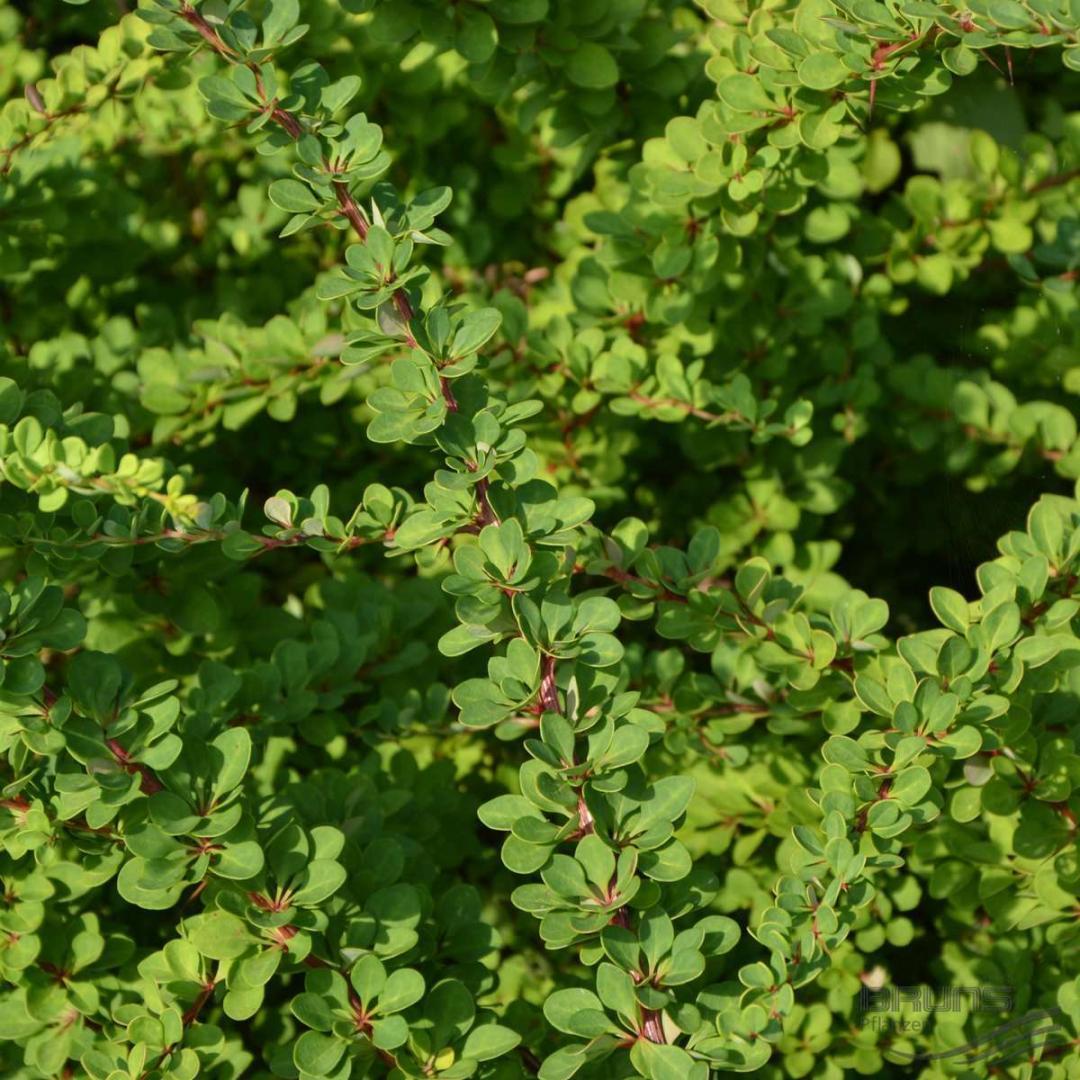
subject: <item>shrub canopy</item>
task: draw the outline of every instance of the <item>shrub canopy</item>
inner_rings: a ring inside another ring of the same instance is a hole
[[[138,3],[0,5],[0,569],[0,1069],[10,1078],[288,1078],[701,1080],[754,1070],[767,1079],[861,1075],[1066,1080],[1080,1076],[1080,455],[1074,394],[1080,393],[1080,4],[1075,0],[468,0],[142,0]],[[932,988],[887,1024],[867,1024],[866,994],[888,986]],[[987,1058],[956,1049],[1034,1011],[1050,1018],[1052,1032],[1012,1035]],[[1004,999],[934,1010],[933,987],[1007,990]]]

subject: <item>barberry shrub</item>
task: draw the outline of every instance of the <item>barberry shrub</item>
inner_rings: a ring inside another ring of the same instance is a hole
[[[138,3],[0,3],[0,320],[0,840],[0,1069],[7,1078],[188,1079],[195,1077],[696,1080],[725,1076],[1080,1077],[1080,454],[1074,394],[1080,393],[1080,5],[1074,0],[304,0],[142,0]],[[905,986],[903,1022],[866,1024],[866,991]]]

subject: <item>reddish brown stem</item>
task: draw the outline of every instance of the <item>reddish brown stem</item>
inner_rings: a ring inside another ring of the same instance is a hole
[[[671,591],[662,585],[652,583],[640,577],[623,570],[619,567],[611,566],[604,571],[604,575],[621,585],[638,584],[656,592],[656,600],[668,602],[687,603],[687,599]]]
[[[195,8],[185,2],[181,9],[180,16],[198,32],[211,48],[230,63],[241,63],[237,55],[221,38],[217,32]],[[350,191],[346,180],[334,180],[333,187],[338,206],[362,242],[366,239],[370,226],[363,212]],[[298,117],[271,101],[267,103],[272,119],[295,140],[299,140],[306,130]],[[405,327],[405,339],[409,347],[416,347],[416,341],[410,329],[413,313],[407,294],[399,288],[393,295],[393,303]],[[441,390],[449,412],[458,412],[458,406],[448,380],[440,378]],[[254,72],[259,95],[265,96],[261,77],[256,65],[248,63],[248,67]],[[324,158],[324,166],[330,167]]]
[[[648,396],[634,390],[628,396],[634,401],[650,408],[675,407],[684,411],[686,415],[707,421],[728,422],[744,419],[739,413],[731,411],[720,414],[696,407],[689,403],[675,398],[656,398]]]
[[[187,898],[183,902],[180,909],[183,910],[190,906],[206,888],[209,882],[209,878],[205,878],[197,883]]]
[[[479,480],[476,485],[476,496],[479,509],[479,516],[478,523],[481,525],[498,524],[499,520],[490,503],[488,495],[489,487],[489,482],[486,477]]]
[[[163,785],[148,766],[132,760],[123,746],[115,739],[106,739],[106,744],[116,760],[125,772],[140,775],[140,789],[144,794],[151,795],[164,789]]]
[[[16,155],[24,148],[32,142],[42,129],[27,131],[22,137],[9,146],[0,151],[0,158],[3,162],[0,166],[0,175],[6,175],[12,167]],[[46,122],[46,128],[57,120],[84,112],[87,108],[82,102],[68,108],[52,113],[36,109]],[[111,100],[116,90],[115,82],[107,85],[107,96],[105,100]],[[40,98],[36,88],[27,87],[28,99],[30,90]]]
[[[202,1009],[212,995],[216,984],[212,981],[205,983],[199,996],[193,1004],[182,1016],[182,1024],[185,1031],[194,1023]],[[140,1075],[140,1080],[144,1080],[157,1070],[168,1057],[174,1052],[177,1044],[171,1044],[165,1047],[153,1063]]]
[[[542,662],[542,675],[540,689],[540,701],[545,711],[561,713],[561,709],[558,694],[556,678],[556,666],[557,662],[554,656],[545,655]]]
[[[1066,822],[1070,831],[1075,832],[1079,828],[1077,817],[1069,806],[1067,802],[1050,803],[1051,808],[1057,812]]]
[[[541,1066],[541,1061],[532,1051],[523,1046],[518,1048],[518,1053],[521,1057],[522,1063],[525,1069],[534,1075],[538,1073]]]
[[[271,113],[272,119],[296,141],[303,135],[304,131],[302,126],[297,118],[287,111],[279,107],[275,104],[272,108]]]
[[[414,349],[418,344],[411,330],[411,322],[414,316],[414,312],[406,292],[402,289],[398,289],[393,295],[393,303],[396,311],[404,327],[406,345]],[[445,384],[446,380],[441,380],[444,385],[444,396],[447,388]]]
[[[185,1028],[191,1025],[197,1018],[202,1009],[213,993],[215,986],[214,982],[209,982],[204,987],[199,996],[193,1004],[182,1016],[182,1021]]]
[[[650,1042],[661,1044],[665,1044],[667,1040],[663,1029],[662,1016],[660,1012],[653,1010],[643,1010],[643,1016],[641,1034]]]
[[[578,839],[595,833],[595,821],[587,805],[583,794],[579,789],[578,796],[577,810],[578,818],[578,827],[573,838]]]
[[[348,220],[362,241],[366,239],[369,226],[360,208],[349,190],[348,185],[343,181],[335,181],[333,185],[336,197],[342,212]]]
[[[232,49],[224,43],[218,34],[195,8],[188,4],[184,4],[179,14],[181,18],[191,26],[207,43],[215,51],[225,59],[234,60],[236,55]]]
[[[1027,195],[1036,194],[1042,191],[1064,185],[1075,179],[1080,178],[1080,168],[1075,168],[1065,172],[1045,178],[1033,185],[1027,190]]]

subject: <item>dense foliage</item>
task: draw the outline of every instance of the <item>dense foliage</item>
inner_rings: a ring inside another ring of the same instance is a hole
[[[1074,0],[185,0],[0,3],[0,672],[0,1070],[7,1078],[486,1078],[706,1080],[717,1075],[1080,1078],[1080,455],[1074,396],[1080,392],[1080,3]],[[888,986],[1011,987],[1011,1009],[906,1010],[917,1025],[866,1025],[860,991]],[[1054,1038],[1015,1036],[1004,1059],[951,1051],[1030,1010],[1056,1010]]]

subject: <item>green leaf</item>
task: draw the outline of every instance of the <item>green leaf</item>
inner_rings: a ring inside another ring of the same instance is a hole
[[[724,103],[739,112],[773,111],[776,106],[761,86],[760,82],[752,76],[743,74],[735,74],[726,77],[717,85],[717,92]]]
[[[491,58],[498,44],[498,31],[495,21],[484,11],[476,8],[468,7],[461,11],[461,24],[455,39],[455,47],[464,58],[472,63],[483,64]]]
[[[14,380],[5,376],[0,376],[0,424],[11,425],[16,421],[23,407],[24,395]]]
[[[210,745],[219,757],[220,764],[217,770],[213,788],[215,798],[220,798],[232,791],[239,785],[248,769],[251,755],[251,737],[244,728],[231,728],[214,738]]]
[[[959,592],[943,587],[935,587],[930,590],[930,604],[935,614],[943,625],[957,633],[962,634],[966,632],[970,622],[967,602]]]
[[[651,1080],[687,1080],[693,1076],[695,1071],[695,1062],[682,1047],[654,1043],[647,1040],[636,1040],[631,1048],[631,1061],[641,1074]]]
[[[507,832],[517,819],[524,816],[538,816],[539,812],[535,806],[522,796],[506,794],[490,800],[479,808],[478,815],[483,823],[490,828]]]
[[[615,60],[607,48],[595,42],[584,42],[571,55],[566,65],[566,74],[570,81],[576,85],[589,89],[603,89],[613,86],[619,79],[619,70]]]
[[[1013,650],[1014,657],[1030,668],[1038,668],[1053,659],[1064,649],[1075,651],[1080,650],[1080,640],[1068,634],[1057,634],[1053,635],[1029,637],[1019,641]]]
[[[487,643],[498,639],[499,633],[483,626],[463,625],[450,630],[439,639],[439,650],[444,656],[452,657],[461,655]]]
[[[161,383],[152,383],[144,387],[140,395],[140,400],[144,407],[154,414],[165,416],[180,415],[186,412],[191,404],[191,397],[184,391],[175,387]]]
[[[690,776],[669,776],[658,780],[652,787],[642,810],[642,820],[649,822],[674,822],[684,813],[694,793],[695,783]]]
[[[343,108],[352,100],[359,91],[362,84],[360,77],[354,74],[347,74],[322,90],[321,103],[323,109],[332,114],[337,112]]]
[[[494,335],[500,326],[502,317],[498,310],[491,308],[486,308],[466,314],[453,338],[450,348],[450,356],[460,358],[470,355],[480,350]]]
[[[629,973],[610,963],[603,962],[597,967],[596,980],[597,991],[603,1004],[618,1013],[624,1020],[633,1025],[637,1022],[638,1008],[633,979]]]
[[[582,988],[572,988],[555,991],[547,997],[543,1006],[544,1015],[550,1024],[558,1030],[570,1034],[576,1034],[581,1023],[582,1014],[603,1014],[603,1005],[599,998],[592,991]]]
[[[521,1036],[516,1032],[506,1027],[496,1024],[486,1024],[475,1028],[468,1034],[462,1048],[462,1058],[483,1061],[490,1060],[508,1053],[521,1043]]]
[[[899,773],[896,777],[889,792],[889,797],[895,799],[907,808],[919,803],[932,786],[932,781],[928,770],[920,766],[909,766]]]
[[[393,1050],[403,1045],[409,1037],[409,1025],[403,1017],[395,1015],[374,1020],[372,1026],[372,1042],[377,1047],[388,1050]]]
[[[826,52],[815,52],[803,60],[798,67],[798,78],[803,85],[815,90],[827,90],[839,85],[850,77],[852,73],[838,58]]]
[[[263,20],[262,28],[265,41],[269,44],[279,41],[299,22],[300,12],[299,0],[269,0],[268,10]]]
[[[823,751],[823,755],[828,762],[839,765],[851,772],[858,772],[863,771],[867,768],[868,762],[866,752],[859,743],[847,736],[833,736],[826,741]]]
[[[360,958],[354,965],[350,973],[350,982],[364,1004],[368,1005],[374,1002],[381,994],[386,984],[387,974],[384,965],[376,956],[369,954]]]
[[[193,916],[185,920],[183,927],[186,939],[204,956],[214,960],[231,960],[243,955],[256,940],[240,918],[224,910],[215,910],[202,914]]]
[[[439,983],[430,991],[425,1000],[424,1009],[425,1016],[431,1019],[435,1026],[434,1033],[438,1044],[442,1044],[450,1040],[463,1037],[472,1025],[475,1014],[475,1007],[472,995],[460,981],[453,979],[446,979]]]
[[[308,864],[299,886],[293,894],[292,901],[294,905],[315,907],[320,904],[339,890],[347,879],[347,872],[344,866],[330,859],[315,859]]]
[[[332,1073],[345,1053],[346,1043],[335,1036],[313,1031],[307,1031],[300,1035],[295,1045],[293,1053],[293,1061],[296,1067],[304,1073],[316,1077],[327,1076]]]
[[[425,989],[424,980],[420,973],[411,969],[400,969],[392,972],[388,977],[385,985],[379,994],[378,1006],[381,1013],[399,1012],[408,1008],[422,998]]]
[[[309,186],[299,181],[291,179],[280,179],[272,183],[269,188],[269,196],[272,203],[280,209],[293,213],[310,213],[316,211],[322,206],[322,202],[314,193]]]

